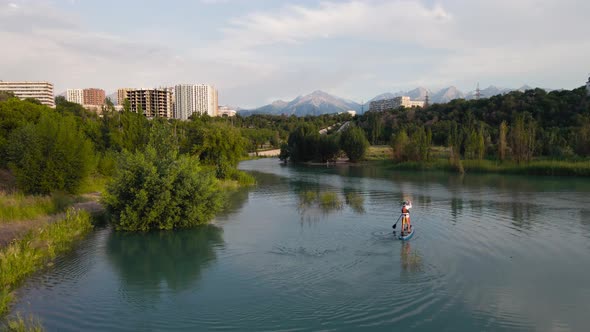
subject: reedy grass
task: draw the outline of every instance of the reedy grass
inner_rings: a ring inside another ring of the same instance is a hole
[[[364,197],[358,193],[354,192],[349,192],[345,194],[345,201],[347,205],[351,207],[354,211],[360,214],[362,214],[365,212],[364,207]]]
[[[69,209],[64,219],[32,231],[22,238],[14,241],[5,248],[0,249],[0,290],[0,316],[6,313],[13,298],[13,292],[27,276],[41,269],[58,255],[70,249],[75,242],[87,234],[92,228],[90,215],[84,211]]]
[[[44,331],[44,330],[39,320],[31,316],[25,319],[19,314],[13,318],[8,319],[4,326],[0,328],[0,331],[13,332],[40,332]]]
[[[45,215],[53,214],[65,211],[66,208],[72,204],[74,200],[70,197],[64,194],[55,194],[51,196],[26,196],[20,193],[12,194],[0,193],[0,223],[30,219]]]
[[[342,202],[337,193],[333,192],[324,192],[320,194],[319,199],[319,204],[322,209],[331,210],[336,210],[341,209],[343,205]]]

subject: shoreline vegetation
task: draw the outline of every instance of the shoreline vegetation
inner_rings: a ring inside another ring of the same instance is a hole
[[[535,159],[521,163],[507,160],[503,161],[484,159],[482,160],[460,160],[464,173],[487,173],[521,175],[548,176],[590,176],[590,160],[567,160]],[[434,157],[426,161],[410,161],[394,162],[391,157],[393,152],[392,148],[388,146],[371,146],[365,159],[367,163],[377,164],[387,169],[409,171],[441,171],[454,173],[458,172],[457,167],[450,158],[450,150],[443,147],[435,147],[431,148],[431,153]]]
[[[68,209],[64,218],[59,220],[31,230],[24,236],[14,240],[8,245],[0,249],[0,306],[0,318],[10,311],[10,304],[14,299],[14,293],[27,277],[36,272],[51,266],[54,259],[59,255],[72,249],[75,244],[87,234],[93,227],[90,214],[85,211],[74,209]],[[16,330],[41,330],[40,325],[33,319],[24,319],[17,314],[16,318],[8,318],[4,324],[4,328],[9,331]]]

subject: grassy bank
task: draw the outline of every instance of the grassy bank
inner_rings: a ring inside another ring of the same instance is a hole
[[[15,241],[6,247],[0,250],[0,316],[8,312],[10,302],[13,300],[13,292],[23,281],[26,277],[48,265],[56,256],[70,249],[74,243],[87,234],[92,228],[90,216],[87,212],[69,209],[64,219],[47,225],[42,228],[31,231],[24,237]]]
[[[54,214],[65,211],[70,205],[74,203],[74,199],[69,196],[61,194],[55,194],[51,196],[26,196],[20,193],[14,194],[6,194],[0,192],[0,223],[30,219],[33,219],[41,216]]]
[[[461,160],[465,173],[491,173],[510,174],[533,175],[566,176],[590,176],[590,161],[569,161],[547,160],[535,160],[528,163],[523,163],[519,164],[511,161],[473,160]],[[451,165],[447,159],[437,159],[427,162],[407,162],[395,163],[392,161],[382,163],[389,169],[406,170],[432,170],[456,172],[455,168]]]

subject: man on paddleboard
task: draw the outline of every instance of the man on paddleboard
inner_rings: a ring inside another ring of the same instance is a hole
[[[402,222],[401,235],[403,236],[410,233],[411,231],[410,215],[409,211],[412,207],[412,205],[411,201],[404,201],[402,205],[401,214],[402,212]]]

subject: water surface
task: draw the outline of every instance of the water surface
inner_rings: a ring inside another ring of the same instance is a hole
[[[440,173],[394,172],[377,167],[305,167],[281,166],[275,158],[244,162],[240,167],[253,173],[259,182],[257,187],[235,193],[213,225],[187,231],[140,234],[117,233],[107,228],[97,230],[72,253],[62,258],[47,272],[33,278],[22,289],[16,309],[39,316],[48,331],[384,331],[399,330],[430,331],[587,331],[590,327],[590,181],[583,179],[479,175],[457,176]],[[412,219],[417,234],[406,244],[396,239],[391,227],[399,215],[399,203],[405,198],[413,199]],[[319,199],[327,193],[335,194],[340,204]]]

